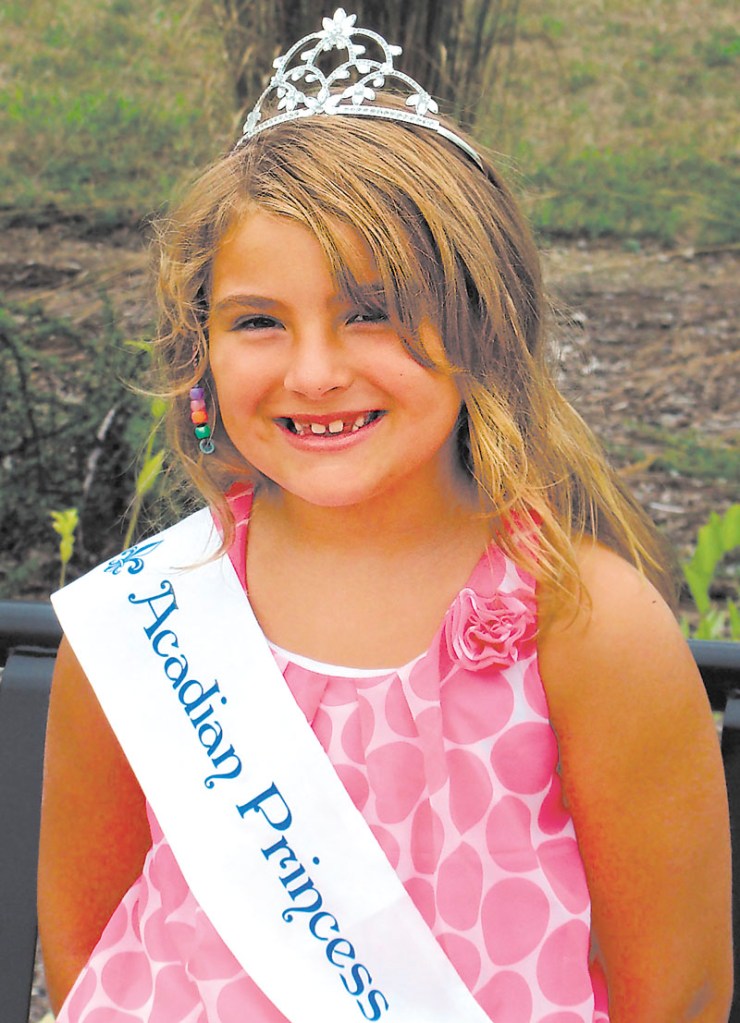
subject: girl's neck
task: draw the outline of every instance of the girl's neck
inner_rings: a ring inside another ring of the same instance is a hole
[[[252,606],[266,636],[280,647],[325,663],[368,668],[408,663],[428,647],[450,603],[468,578],[489,542],[492,530],[490,517],[481,512],[476,499],[454,489],[448,493],[417,495],[415,500],[365,501],[359,506],[335,508],[318,507],[264,487],[257,492],[250,521],[246,557],[246,579]]]
[[[269,519],[271,531],[289,541],[317,548],[349,552],[374,546],[388,550],[426,544],[455,530],[489,518],[482,511],[475,488],[466,482],[463,486],[450,484],[435,490],[388,495],[351,505],[336,507],[319,506],[275,488],[267,486],[259,488],[254,499],[253,516],[259,519]]]

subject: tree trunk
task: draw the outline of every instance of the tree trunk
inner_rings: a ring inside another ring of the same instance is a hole
[[[377,31],[389,42],[404,47],[397,64],[462,122],[472,127],[479,107],[502,77],[500,69],[507,63],[514,45],[520,0],[403,0],[355,0],[346,13],[357,13],[357,24]],[[322,18],[332,14],[323,0],[211,0],[211,10],[223,30],[226,59],[232,68],[236,106],[245,111],[252,107],[269,80],[273,60],[300,38],[321,29]]]

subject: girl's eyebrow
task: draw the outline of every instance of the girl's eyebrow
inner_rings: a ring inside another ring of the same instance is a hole
[[[273,309],[281,304],[279,300],[252,294],[236,293],[224,297],[212,305],[210,310],[212,315],[221,312],[244,307],[263,310],[268,309]],[[357,297],[364,297],[368,299],[382,299],[386,293],[381,280],[375,280],[366,283],[364,282],[357,287]],[[337,294],[332,301],[339,306],[343,300],[341,295]]]
[[[385,294],[385,289],[381,279],[366,280],[354,281],[354,286],[352,290],[361,294],[376,295]]]
[[[339,304],[345,304],[350,307],[367,305],[372,307],[385,308],[387,301],[386,291],[381,282],[354,282],[347,290],[345,297],[339,299]]]
[[[279,303],[275,301],[261,296],[240,293],[226,296],[211,306],[211,312],[215,313],[240,307],[247,307],[261,309],[272,308]]]

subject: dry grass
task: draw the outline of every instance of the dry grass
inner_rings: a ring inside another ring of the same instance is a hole
[[[526,139],[551,151],[564,144],[624,147],[642,141],[654,145],[698,144],[706,155],[727,154],[737,142],[737,91],[732,86],[731,72],[740,55],[736,12],[726,0],[655,0],[651,2],[587,0],[559,4],[557,18],[547,0],[530,0],[520,26],[515,67],[508,81],[510,98],[506,127],[509,138],[522,117]]]
[[[537,227],[550,232],[610,234],[629,239],[651,236],[678,243],[727,244],[737,240],[737,90],[730,86],[740,58],[740,40],[730,0],[582,0],[521,0],[516,31],[500,37],[480,103],[477,132],[494,148],[509,155]],[[214,11],[216,0],[58,0],[6,0],[0,15],[0,182],[5,210],[43,211],[47,205],[97,220],[120,217],[122,211],[145,214],[165,202],[176,182],[220,151],[237,129],[237,85]]]
[[[60,0],[52,6],[45,0],[7,0],[0,12],[0,131],[4,142],[0,156],[0,184],[3,206],[39,213],[49,204],[66,214],[101,219],[148,212],[166,199],[176,181],[214,155],[214,148],[224,144],[232,129],[233,100],[222,56],[222,41],[212,24],[202,17],[201,2],[152,4],[142,0]]]
[[[506,90],[495,95],[488,114],[481,114],[480,129],[492,147],[511,155],[532,192],[532,213],[542,225],[568,232],[648,234],[681,242],[737,240],[739,226],[733,194],[737,187],[738,90],[732,84],[740,59],[740,38],[732,4],[724,0],[631,0],[562,2],[556,9],[546,0],[530,0],[523,8],[514,62],[507,75]]]

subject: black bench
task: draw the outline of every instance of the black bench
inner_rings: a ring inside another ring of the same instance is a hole
[[[49,605],[26,602],[0,602],[0,665],[4,665],[0,682],[0,1022],[5,1023],[24,1023],[28,1022],[36,944],[36,874],[44,737],[52,669],[61,631]],[[713,709],[723,712],[722,746],[733,833],[733,875],[740,880],[740,643],[693,641],[690,645],[702,675]],[[740,884],[733,891],[736,975],[740,978]],[[728,1023],[740,1023],[740,994],[735,1000]]]
[[[0,1019],[5,1023],[28,1023],[36,942],[36,877],[44,740],[51,676],[61,632],[50,605],[21,602],[0,602],[0,665],[4,665],[0,682]]]

